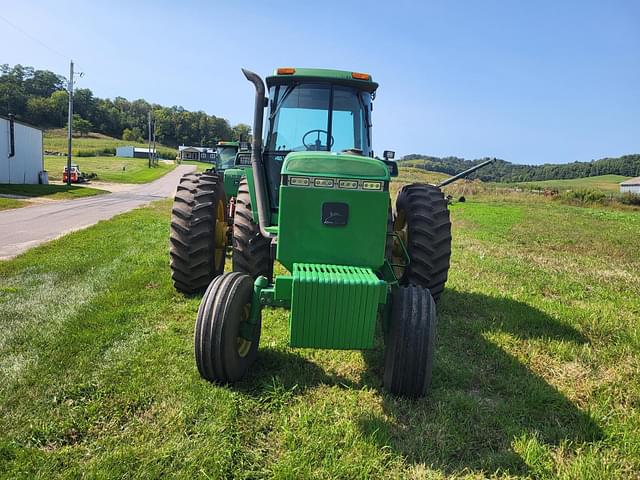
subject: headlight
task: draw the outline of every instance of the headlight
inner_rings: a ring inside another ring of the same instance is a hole
[[[365,190],[382,190],[382,182],[363,181],[362,188]]]

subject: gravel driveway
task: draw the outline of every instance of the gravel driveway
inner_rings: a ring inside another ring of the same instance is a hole
[[[181,165],[161,178],[148,184],[139,185],[119,192],[71,200],[53,202],[10,210],[0,211],[0,259],[8,259],[44,242],[51,240],[70,232],[88,227],[98,222],[157,200],[173,196],[180,178],[184,174],[196,169],[192,165]]]

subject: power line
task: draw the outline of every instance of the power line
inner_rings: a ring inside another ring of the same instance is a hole
[[[71,57],[62,53],[52,48],[46,44],[36,37],[32,35],[20,27],[14,24],[6,18],[0,14],[0,20],[2,20],[7,24],[27,37],[36,42],[49,51],[58,55],[63,58],[68,59]]]

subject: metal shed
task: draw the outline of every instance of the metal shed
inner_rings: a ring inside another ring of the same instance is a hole
[[[636,177],[625,181],[620,184],[620,193],[632,193],[640,195],[640,177]]]
[[[150,151],[155,154],[155,149],[151,148],[128,146],[122,146],[116,148],[116,157],[137,158],[148,158]]]
[[[40,184],[40,172],[44,170],[43,143],[43,131],[38,128],[16,120],[10,117],[0,116],[0,184]]]

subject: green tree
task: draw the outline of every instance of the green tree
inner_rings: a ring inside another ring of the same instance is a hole
[[[141,142],[143,141],[142,134],[141,130],[137,127],[132,128],[134,129],[125,128],[123,131],[122,135],[122,139],[126,141],[137,142]]]
[[[251,128],[249,125],[240,123],[234,126],[232,130],[233,132],[233,136],[235,140],[250,141],[251,135]]]
[[[93,126],[88,120],[84,119],[78,114],[73,114],[73,121],[72,125],[74,131],[78,132],[85,137],[91,130]]]

